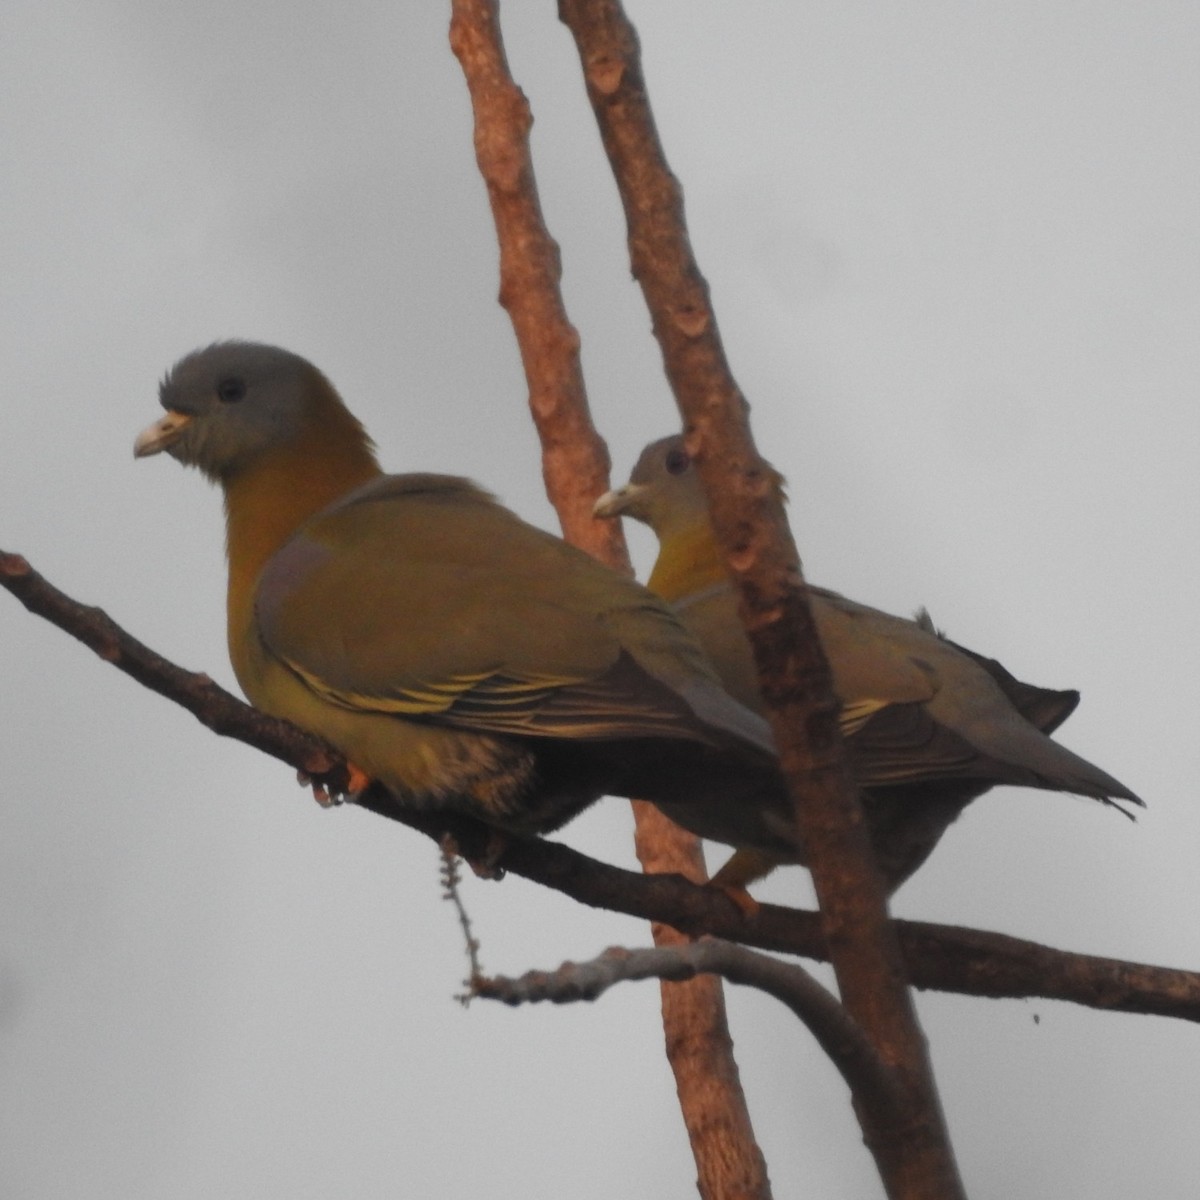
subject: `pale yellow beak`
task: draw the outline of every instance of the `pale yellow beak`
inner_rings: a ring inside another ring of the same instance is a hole
[[[163,417],[139,433],[134,444],[134,458],[146,457],[162,452],[179,439],[192,419],[191,415],[169,410]]]
[[[644,485],[628,483],[622,487],[608,491],[599,497],[593,506],[593,516],[602,519],[611,519],[622,515],[635,508],[641,499],[649,489]]]

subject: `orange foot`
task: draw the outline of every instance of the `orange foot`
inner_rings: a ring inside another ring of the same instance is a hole
[[[710,886],[731,900],[741,913],[744,919],[751,920],[756,919],[761,910],[761,905],[753,898],[745,887],[731,883],[724,883],[715,879],[710,882]]]
[[[750,884],[766,876],[779,864],[780,860],[767,852],[740,847],[712,877],[709,885],[728,896],[748,920],[758,916],[761,906],[746,890]]]
[[[352,763],[347,763],[348,782],[344,791],[332,790],[323,782],[314,782],[312,777],[302,770],[297,772],[297,779],[301,786],[310,786],[317,803],[325,808],[341,805],[347,798],[351,799],[364,790],[371,782],[370,777]]]

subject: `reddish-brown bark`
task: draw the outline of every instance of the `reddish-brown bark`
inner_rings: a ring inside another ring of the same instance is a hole
[[[566,538],[617,570],[632,571],[617,523],[596,522],[590,513],[595,499],[609,486],[608,450],[592,424],[579,359],[579,336],[567,317],[559,286],[561,267],[559,250],[542,218],[527,138],[532,119],[526,98],[511,77],[505,57],[496,0],[453,0],[450,40],[468,83],[474,116],[476,158],[487,188],[500,246],[500,300],[512,320],[529,388],[529,406],[542,443],[544,482]],[[733,1055],[720,980],[713,975],[662,985],[663,1020],[667,1051],[698,1171],[701,1196],[742,1200],[767,1200],[770,1194],[764,1159],[755,1139]],[[673,825],[650,805],[637,805],[637,849],[646,869],[704,873],[698,840]],[[682,936],[667,926],[655,926],[654,938],[670,945]]]
[[[575,36],[590,99],[625,211],[632,268],[651,314],[667,375],[684,420],[689,449],[697,460],[716,534],[738,592],[782,766],[795,799],[800,835],[808,851],[824,927],[843,1002],[871,1039],[882,1060],[893,1068],[909,1099],[900,1122],[861,1093],[854,1104],[890,1197],[960,1197],[963,1193],[922,1032],[919,1027],[856,793],[842,749],[830,672],[815,629],[797,554],[769,470],[755,449],[747,420],[747,406],[725,357],[707,287],[689,245],[680,186],[667,165],[651,114],[636,35],[618,0],[560,0],[560,16]]]

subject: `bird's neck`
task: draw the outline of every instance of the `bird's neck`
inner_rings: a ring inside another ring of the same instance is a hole
[[[228,607],[231,631],[249,621],[255,583],[264,565],[305,521],[347,493],[382,474],[369,444],[359,439],[329,440],[315,431],[257,461],[253,468],[224,481],[226,520],[226,546],[229,565]]]
[[[702,521],[672,530],[661,538],[659,555],[647,583],[649,589],[669,602],[674,603],[726,579],[727,574],[723,559],[707,521]]]

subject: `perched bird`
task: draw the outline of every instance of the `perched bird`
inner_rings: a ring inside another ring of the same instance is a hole
[[[899,618],[813,586],[809,591],[815,621],[831,668],[851,771],[860,788],[879,866],[893,890],[924,862],[944,832],[969,802],[999,783],[1078,793],[1111,803],[1115,799],[1143,803],[1127,787],[1047,736],[1074,710],[1079,698],[1076,691],[1051,691],[1020,682],[996,662],[964,649],[938,634],[924,613],[916,621]],[[659,537],[660,551],[647,585],[672,605],[706,651],[729,692],[747,706],[762,711],[753,656],[737,612],[736,598],[711,530],[703,490],[681,435],[654,442],[643,451],[627,485],[603,495],[594,509],[599,517],[629,516],[647,523]],[[730,886],[742,885],[770,870],[779,859],[751,847],[739,851],[714,878]]]
[[[307,361],[280,348],[222,341],[178,361],[159,386],[165,415],[135,440],[136,457],[165,452],[222,485],[227,523],[229,653],[238,680],[253,705],[324,737],[350,760],[354,788],[379,780],[403,806],[468,813],[500,829],[524,833],[551,831],[603,794],[645,797],[703,836],[762,845],[795,856],[790,811],[765,722],[728,695],[697,645],[666,602],[559,539],[529,525],[465,479],[429,474],[383,475],[370,439],[323,374]]]

